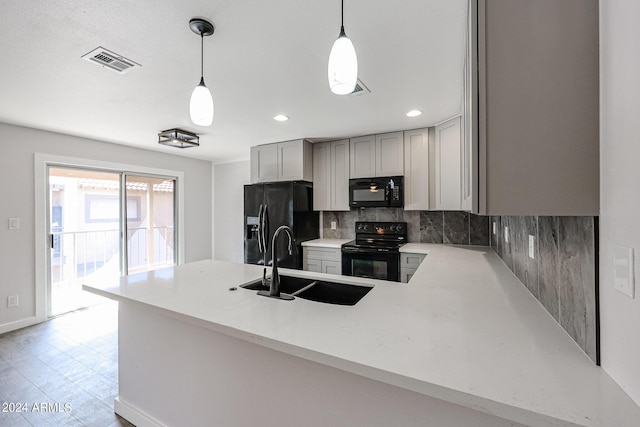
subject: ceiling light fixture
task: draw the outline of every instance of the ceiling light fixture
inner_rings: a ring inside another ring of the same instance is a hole
[[[273,119],[277,121],[282,122],[286,121],[290,118],[288,116],[281,114],[279,114],[273,117]]]
[[[193,123],[200,126],[211,126],[214,114],[214,106],[211,94],[204,82],[203,73],[203,40],[204,36],[211,36],[214,32],[214,27],[212,23],[202,18],[194,18],[189,21],[189,28],[195,33],[201,36],[201,78],[200,82],[193,90],[190,101],[190,116]]]
[[[330,89],[334,94],[345,95],[354,91],[357,82],[358,72],[358,65],[356,52],[352,42],[346,35],[343,24],[344,20],[344,0],[341,0],[341,27],[339,36],[334,43],[329,56],[328,67],[328,77]]]
[[[199,137],[197,134],[179,129],[177,128],[161,131],[158,135],[158,140],[159,144],[180,148],[184,148],[195,147],[199,146]]]
[[[422,111],[418,110],[412,110],[406,113],[407,118],[408,117],[417,117],[421,115],[422,113]]]

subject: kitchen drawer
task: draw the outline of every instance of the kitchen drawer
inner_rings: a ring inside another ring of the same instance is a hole
[[[340,275],[342,270],[341,257],[341,248],[336,248],[316,247],[310,246],[308,247],[303,247],[303,269],[309,271]]]
[[[308,247],[303,247],[303,257],[307,259],[326,260],[337,261],[341,261],[341,249],[339,248]]]
[[[321,271],[322,273],[331,274],[341,275],[342,266],[340,261],[335,261],[323,260],[321,263]]]
[[[426,256],[425,254],[411,253],[401,253],[401,268],[409,268],[416,269],[425,258]]]
[[[322,272],[322,261],[320,260],[313,259],[309,259],[305,257],[303,260],[303,270],[307,271],[318,272],[318,273]]]
[[[412,268],[401,268],[400,282],[403,283],[408,283],[411,278],[416,271],[416,269]]]

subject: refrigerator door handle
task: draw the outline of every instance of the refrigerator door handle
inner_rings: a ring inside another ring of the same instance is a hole
[[[264,206],[260,204],[258,216],[258,234],[257,238],[258,242],[258,248],[260,253],[265,253],[264,246],[262,228],[262,222]]]
[[[264,253],[266,254],[268,250],[268,238],[269,230],[268,209],[268,205],[265,204],[264,207],[261,226],[262,230],[261,232],[262,234],[263,245],[264,249]]]

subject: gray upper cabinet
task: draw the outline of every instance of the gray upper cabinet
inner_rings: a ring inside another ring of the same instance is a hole
[[[251,147],[251,183],[282,181],[292,181],[296,180],[313,181],[313,160],[312,147],[310,142],[305,140],[294,140],[284,142],[267,144]]]
[[[404,151],[403,132],[394,132],[386,134],[370,135],[350,139],[350,178],[365,178],[379,176],[387,176],[404,175]]]
[[[375,176],[376,161],[375,144],[375,135],[369,135],[350,139],[350,178],[366,178]]]
[[[316,211],[326,211],[331,210],[331,202],[332,198],[331,189],[331,142],[313,143],[313,180],[314,184],[313,199],[313,209]]]
[[[348,139],[336,141],[331,142],[331,175],[332,179],[331,184],[331,209],[335,211],[346,211],[350,210],[349,203],[349,198],[350,144]]]
[[[477,36],[478,80],[477,129],[478,153],[478,213],[488,215],[599,215],[599,25],[597,0],[477,0],[477,27],[471,34]]]
[[[278,152],[277,143],[251,147],[251,183],[278,181]]]
[[[426,210],[430,209],[430,186],[431,182],[430,175],[431,170],[429,153],[430,147],[429,128],[404,131],[404,173],[404,210]]]
[[[313,204],[314,210],[321,211],[344,211],[349,210],[348,191],[350,161],[349,139],[343,140],[333,141],[313,144],[313,169],[314,197]]]
[[[376,166],[376,176],[391,176],[404,175],[404,153],[403,132],[393,132],[384,134],[376,135],[375,140]]]
[[[404,210],[462,210],[462,182],[464,178],[462,167],[463,163],[462,152],[464,148],[464,140],[462,136],[461,117],[458,116],[430,128],[418,129],[404,132],[405,198]]]
[[[462,210],[462,160],[463,140],[461,132],[461,118],[458,116],[435,126],[435,210]]]

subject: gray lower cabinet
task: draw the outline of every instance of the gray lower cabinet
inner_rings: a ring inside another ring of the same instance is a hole
[[[341,248],[311,247],[303,247],[303,270],[322,273],[335,274],[341,274],[342,269],[341,258]]]
[[[417,269],[421,262],[425,259],[427,255],[423,254],[415,253],[401,253],[401,276],[400,281],[403,283],[407,283],[411,278]]]

